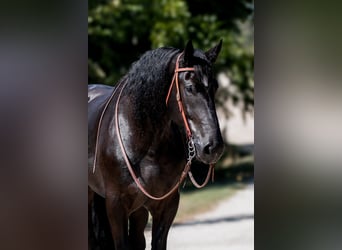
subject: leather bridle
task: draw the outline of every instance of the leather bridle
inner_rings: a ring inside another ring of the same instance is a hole
[[[172,81],[170,86],[168,92],[166,99],[166,105],[168,105],[168,102],[174,85],[176,85],[176,98],[178,105],[179,110],[182,116],[186,132],[188,138],[189,140],[192,136],[191,130],[186,117],[183,105],[180,94],[180,90],[179,86],[178,75],[179,72],[191,71],[195,71],[195,67],[191,67],[179,68],[179,60],[181,56],[184,53],[182,53],[178,55],[176,62],[176,64]]]
[[[121,97],[122,92],[126,85],[127,81],[125,82],[120,91],[116,102],[115,109],[115,126],[116,132],[118,139],[120,148],[125,162],[130,173],[134,181],[142,193],[143,193],[148,197],[154,200],[162,200],[166,198],[174,192],[180,185],[184,180],[188,174],[191,180],[195,187],[200,188],[204,187],[208,182],[211,175],[214,179],[214,164],[210,164],[207,176],[205,180],[201,185],[197,183],[192,174],[190,169],[192,162],[193,158],[196,156],[196,152],[192,136],[192,133],[185,113],[183,104],[181,98],[178,77],[178,72],[195,71],[195,67],[189,67],[179,68],[179,59],[183,53],[180,53],[177,58],[174,73],[171,84],[169,88],[168,93],[166,99],[166,104],[167,106],[174,84],[176,87],[176,98],[178,105],[179,110],[181,114],[184,124],[187,136],[188,144],[188,153],[187,162],[183,170],[179,179],[173,188],[165,194],[159,197],[154,196],[147,192],[141,183],[139,177],[137,177],[131,165],[126,152],[121,136],[118,118],[118,109]],[[97,143],[99,134],[99,130],[103,115],[109,103],[113,97],[116,91],[113,91],[113,93],[109,99],[101,115],[98,130],[96,141],[95,154],[94,164],[93,169],[93,173],[95,172],[95,168],[97,151]]]

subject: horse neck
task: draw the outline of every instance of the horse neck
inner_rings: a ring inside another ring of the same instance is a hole
[[[160,147],[164,147],[172,140],[176,140],[172,142],[173,144],[179,142],[174,138],[174,131],[171,125],[169,114],[165,111],[156,121],[153,116],[145,114],[143,119],[136,117],[134,110],[134,100],[131,99],[129,94],[121,95],[120,101],[118,104],[118,116],[120,131],[120,135],[125,143],[126,150],[132,162],[137,162],[148,153],[148,149],[156,150]],[[107,131],[112,131],[111,135],[117,134],[115,116],[116,116],[115,112],[117,100],[117,97],[112,99],[108,108],[108,118],[112,117],[109,121]],[[120,92],[120,87],[116,90]],[[112,139],[115,140],[115,135]]]

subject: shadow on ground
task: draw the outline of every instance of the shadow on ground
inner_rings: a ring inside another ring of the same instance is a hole
[[[203,220],[194,221],[188,222],[178,223],[174,223],[173,226],[174,227],[190,226],[194,225],[213,224],[223,222],[233,222],[245,220],[249,220],[254,219],[254,214],[247,214],[243,215],[231,216],[227,217],[219,218]]]

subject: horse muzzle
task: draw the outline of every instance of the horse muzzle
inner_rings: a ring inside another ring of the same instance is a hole
[[[224,151],[224,144],[222,140],[223,139],[219,140],[209,140],[209,142],[201,144],[202,143],[196,143],[195,141],[196,155],[197,159],[202,162],[206,164],[214,164],[219,160],[222,155]]]

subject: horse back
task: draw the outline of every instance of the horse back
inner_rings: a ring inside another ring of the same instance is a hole
[[[93,85],[88,85],[88,157],[91,157],[94,153],[97,130],[100,117],[104,108],[114,89],[113,87],[99,84]]]

